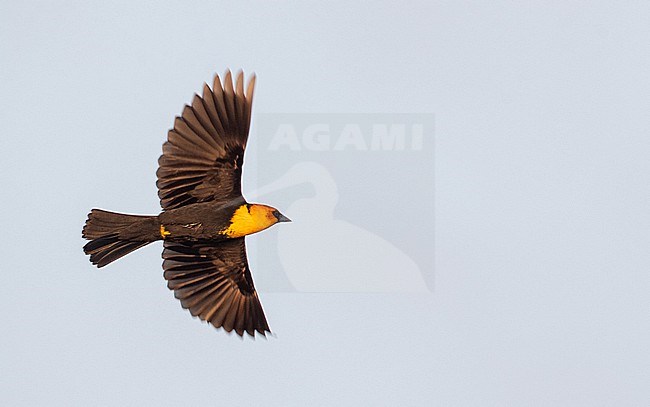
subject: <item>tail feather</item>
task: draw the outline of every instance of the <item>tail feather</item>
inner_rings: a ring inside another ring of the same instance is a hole
[[[83,237],[90,240],[84,247],[84,252],[90,256],[90,261],[98,267],[102,267],[152,242],[161,238],[158,227],[157,216],[127,215],[97,209],[93,209],[89,215],[82,232]]]

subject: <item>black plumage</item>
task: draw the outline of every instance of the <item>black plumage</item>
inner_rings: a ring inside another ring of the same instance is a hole
[[[252,279],[246,256],[245,238],[240,236],[261,230],[278,221],[288,220],[275,209],[259,204],[260,210],[253,211],[242,196],[241,183],[243,160],[250,125],[252,101],[255,77],[251,78],[244,93],[244,73],[238,73],[235,85],[228,70],[222,83],[219,76],[215,76],[212,88],[204,83],[202,96],[195,95],[191,105],[185,106],[180,117],[176,118],[165,142],[157,173],[158,194],[163,211],[157,216],[128,215],[94,209],[90,212],[82,237],[91,240],[84,248],[93,263],[101,267],[153,241],[164,240],[163,261],[164,277],[184,308],[197,317],[229,332],[234,331],[241,336],[245,332],[252,336],[257,332],[263,335],[270,331]],[[235,213],[239,209],[246,216],[260,220],[260,226],[244,232],[225,232],[235,221]],[[267,219],[272,212],[275,219]]]

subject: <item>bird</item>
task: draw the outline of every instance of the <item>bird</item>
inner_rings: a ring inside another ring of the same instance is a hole
[[[252,103],[256,77],[252,73],[244,92],[244,73],[239,71],[234,82],[232,73],[228,69],[222,79],[215,74],[212,87],[204,82],[202,95],[195,94],[192,101],[175,120],[162,147],[163,152],[158,161],[157,186],[162,211],[157,215],[132,215],[97,209],[91,209],[82,231],[82,237],[90,241],[82,248],[92,263],[100,268],[150,243],[163,240],[163,275],[180,304],[195,317],[229,333],[236,332],[239,336],[271,333],[252,278],[246,255],[245,236],[262,231],[280,222],[291,222],[278,209],[264,204],[248,203],[242,194],[241,181],[243,161],[250,126]]]

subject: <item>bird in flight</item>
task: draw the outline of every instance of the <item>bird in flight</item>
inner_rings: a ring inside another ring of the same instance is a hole
[[[276,209],[267,205],[247,203],[241,193],[241,180],[243,159],[249,131],[255,75],[250,78],[245,92],[243,72],[239,72],[234,85],[231,73],[227,70],[222,82],[219,76],[215,76],[212,88],[204,83],[202,96],[195,95],[191,104],[185,106],[181,115],[175,119],[158,161],[157,180],[158,193],[163,211],[158,216],[130,215],[92,208],[82,232],[83,238],[91,240],[82,248],[96,267],[103,267],[135,250],[155,241],[163,240],[164,277],[183,307],[196,317],[228,332],[234,331],[241,337],[245,332],[254,337],[256,332],[265,336],[270,331],[252,279],[246,256],[245,236],[261,231],[277,223],[291,221]]]

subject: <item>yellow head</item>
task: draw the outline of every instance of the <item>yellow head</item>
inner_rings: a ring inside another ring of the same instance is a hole
[[[237,238],[261,231],[279,222],[290,222],[290,219],[281,214],[277,209],[266,205],[256,204],[244,204],[237,208],[231,217],[229,226],[221,232],[231,238]]]

